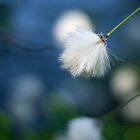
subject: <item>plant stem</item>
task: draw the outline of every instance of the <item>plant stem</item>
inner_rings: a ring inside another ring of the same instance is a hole
[[[120,105],[112,111],[103,116],[102,118],[104,118],[111,115],[115,115],[117,113],[124,107],[128,104],[139,96],[140,96],[140,92],[137,92],[136,94],[131,97],[130,97],[127,99]]]
[[[106,34],[106,39],[108,37],[115,31],[120,27],[134,15],[138,12],[140,11],[140,7],[139,7],[129,15],[120,23],[114,28],[109,32]]]

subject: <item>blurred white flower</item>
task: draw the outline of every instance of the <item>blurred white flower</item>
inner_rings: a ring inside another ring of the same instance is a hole
[[[137,98],[133,100],[122,109],[122,114],[127,120],[135,122],[140,122],[140,97],[137,97]]]
[[[71,121],[70,122],[68,126],[68,133],[67,131],[68,140],[102,140],[103,138],[101,132],[101,125],[97,125],[101,123],[101,122],[98,121],[100,120],[96,120],[88,117],[81,117],[79,118],[74,119]]]
[[[37,77],[33,75],[26,75],[22,76],[15,78],[10,81],[10,91],[9,91],[11,96],[9,96],[7,103],[7,105],[10,111],[15,118],[21,123],[31,123],[35,121],[37,116],[37,111],[36,107],[39,100],[44,90],[44,85],[40,78]]]
[[[75,27],[81,26],[92,27],[92,26],[91,22],[89,18],[83,11],[77,10],[69,10],[71,11],[67,11],[59,17],[54,26],[53,33],[54,36],[57,42],[61,44],[67,36],[67,35],[75,30]]]
[[[67,38],[64,43],[65,48],[63,53],[62,53],[60,57],[60,61],[63,63],[62,68],[67,69],[69,70],[74,77],[77,76],[82,75],[94,77],[102,77],[110,68],[110,62],[109,57],[107,52],[107,48],[106,39],[103,35],[98,35],[95,33],[89,28],[78,28],[75,32],[71,33]]]
[[[130,65],[124,65],[126,66],[122,66],[115,71],[111,79],[110,84],[112,91],[114,97],[120,100],[124,100],[128,98],[130,95],[131,97],[133,93],[139,90],[139,76],[136,68]]]

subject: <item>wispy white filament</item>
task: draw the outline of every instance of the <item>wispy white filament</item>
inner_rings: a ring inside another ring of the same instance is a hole
[[[63,52],[60,57],[60,61],[63,63],[62,68],[69,70],[74,77],[76,76],[83,75],[94,77],[101,77],[107,72],[110,67],[110,63],[108,53],[107,54],[106,42],[102,40],[100,36],[95,33],[90,29],[88,28],[79,28],[74,32],[70,34],[69,34],[64,44],[65,48]]]

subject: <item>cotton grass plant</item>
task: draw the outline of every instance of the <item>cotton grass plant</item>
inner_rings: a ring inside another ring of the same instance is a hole
[[[110,62],[110,57],[108,52],[107,43],[107,38],[111,36],[113,32],[117,30],[120,27],[129,19],[134,15],[140,11],[140,7],[139,7],[127,17],[119,24],[109,32],[106,34],[105,35],[101,34],[97,34],[94,32],[93,32],[91,28],[80,27],[78,28],[72,33],[68,35],[64,43],[64,50],[60,56],[59,58],[62,63],[62,68],[68,70],[72,75],[74,77],[82,75],[90,77],[103,77],[108,71],[111,67]]]
[[[91,28],[83,27],[79,27],[73,32],[69,34],[63,44],[64,44],[64,50],[60,56],[59,59],[62,63],[62,68],[68,70],[72,75],[74,77],[82,75],[87,77],[103,77],[108,71],[111,67],[111,62],[110,57],[107,46],[107,39],[120,27],[134,15],[140,11],[140,7],[139,7],[127,17],[119,24],[109,32],[105,34],[98,34],[94,32]],[[98,140],[102,140],[101,131],[101,129],[96,126],[93,121],[93,120],[85,118],[79,119],[79,118],[70,122],[68,129],[68,139],[71,140],[91,140],[93,139]],[[132,105],[133,105],[135,99],[139,97],[140,95],[140,91],[135,91],[137,92],[134,92],[133,96],[126,98],[120,105],[110,112],[102,116],[101,117],[102,120],[108,119],[109,116],[113,116],[121,110],[124,109],[128,109],[128,105],[131,101],[132,102],[129,106],[129,110]],[[134,117],[136,118],[139,117],[139,112],[137,112]],[[128,111],[135,111],[132,109]],[[137,101],[138,105],[139,101]],[[127,108],[123,108],[126,106]]]

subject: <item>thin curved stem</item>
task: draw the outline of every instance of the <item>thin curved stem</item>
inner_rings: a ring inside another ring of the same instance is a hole
[[[114,28],[109,32],[106,34],[106,37],[108,37],[120,27],[134,15],[140,11],[140,7],[139,7],[129,15],[120,23]]]
[[[47,50],[46,51],[53,49],[48,45],[47,44],[42,46],[43,47],[36,48],[32,48],[29,46],[34,46],[34,44],[30,43],[32,42],[26,41],[26,42],[20,39],[14,38],[13,38],[11,34],[4,29],[0,27],[0,39],[6,44],[7,48],[8,51],[9,49],[9,47],[15,47],[23,50],[29,52],[39,52]]]
[[[114,115],[120,111],[122,108],[123,110],[123,106],[124,107],[128,104],[139,96],[140,96],[140,92],[137,92],[136,94],[131,97],[130,97],[127,99],[125,101],[112,111],[103,116],[102,118],[105,118],[107,116]]]

